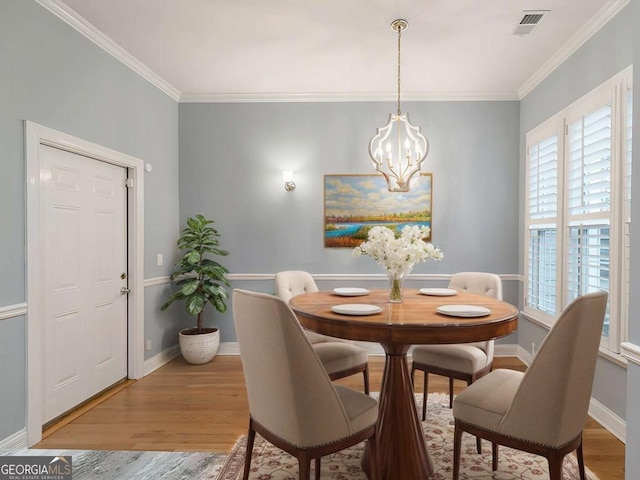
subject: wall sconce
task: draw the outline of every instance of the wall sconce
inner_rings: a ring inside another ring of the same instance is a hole
[[[284,187],[286,191],[293,191],[296,187],[296,185],[293,178],[293,171],[282,171],[282,174],[284,182]]]

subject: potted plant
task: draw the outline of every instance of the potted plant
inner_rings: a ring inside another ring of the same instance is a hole
[[[229,271],[216,261],[205,257],[209,255],[227,256],[228,252],[219,248],[218,231],[209,224],[215,223],[199,214],[187,219],[187,224],[177,242],[178,248],[184,251],[181,258],[176,264],[177,269],[171,274],[171,280],[180,279],[176,284],[178,288],[160,308],[164,312],[175,300],[185,300],[185,311],[191,315],[197,315],[197,327],[180,330],[179,341],[181,352],[186,361],[193,364],[203,364],[211,360],[217,352],[219,345],[219,332],[217,328],[203,328],[203,310],[209,302],[221,313],[227,310],[225,300],[229,297],[223,285],[230,286],[226,275]]]

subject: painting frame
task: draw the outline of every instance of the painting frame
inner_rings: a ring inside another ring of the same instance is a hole
[[[394,226],[398,231],[406,225],[427,225],[430,229],[430,235],[424,240],[430,242],[432,238],[432,209],[433,173],[421,173],[419,178],[413,177],[410,192],[389,192],[384,177],[378,174],[325,174],[323,181],[324,200],[323,205],[323,235],[325,248],[353,248],[366,241],[368,229],[378,225]]]

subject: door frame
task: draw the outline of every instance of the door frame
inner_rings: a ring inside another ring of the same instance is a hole
[[[26,326],[26,370],[27,374],[26,397],[26,417],[27,445],[31,447],[42,439],[42,430],[45,395],[44,360],[44,324],[43,319],[45,294],[42,268],[44,251],[41,225],[42,221],[40,208],[41,192],[40,174],[41,166],[39,151],[42,144],[126,168],[133,187],[127,189],[127,241],[128,255],[127,264],[130,293],[128,298],[127,355],[127,375],[131,380],[144,377],[144,164],[142,160],[29,121],[25,121],[26,205],[26,299],[27,303]]]

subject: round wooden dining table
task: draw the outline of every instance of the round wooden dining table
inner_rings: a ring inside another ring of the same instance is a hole
[[[347,297],[339,296],[330,291],[301,294],[290,299],[291,307],[304,327],[321,334],[347,339],[380,343],[385,351],[386,359],[379,400],[379,419],[378,428],[380,471],[383,480],[424,480],[432,474],[433,467],[425,442],[421,424],[417,411],[407,360],[407,352],[412,344],[441,344],[462,343],[495,339],[512,333],[517,327],[518,310],[512,305],[490,297],[460,292],[453,296],[438,296],[422,295],[419,290],[405,289],[403,303],[388,303],[388,290],[371,290],[367,295]],[[436,308],[446,305],[469,305],[485,307],[491,312],[481,317],[456,317],[438,313]],[[363,315],[333,313],[332,307],[346,304],[366,304],[380,307],[379,313]]]

